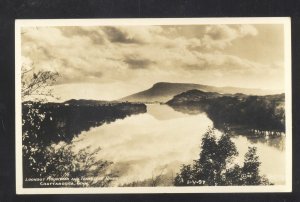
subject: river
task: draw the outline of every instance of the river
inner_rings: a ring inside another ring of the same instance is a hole
[[[76,149],[91,147],[91,149],[101,147],[98,158],[112,161],[114,168],[119,170],[119,176],[113,185],[117,186],[135,181],[140,181],[151,178],[162,173],[168,173],[174,175],[179,171],[180,165],[190,163],[199,158],[201,140],[208,127],[213,127],[213,122],[207,117],[205,113],[193,114],[186,114],[176,111],[167,105],[149,104],[147,107],[147,113],[133,115],[124,119],[119,119],[114,122],[95,127],[83,132],[73,140]],[[274,184],[285,184],[285,150],[285,137],[280,137],[269,139],[250,138],[242,134],[237,134],[231,138],[236,146],[239,154],[235,162],[242,165],[245,153],[247,152],[249,146],[253,146],[257,147],[257,153],[261,162],[260,170],[261,174],[265,175]],[[220,131],[215,132],[220,135]]]

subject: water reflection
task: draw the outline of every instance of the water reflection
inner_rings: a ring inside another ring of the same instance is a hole
[[[260,163],[261,161],[260,172],[264,175],[266,175],[269,180],[273,183],[277,185],[281,184],[280,185],[285,183],[285,152],[273,146],[270,146],[270,144],[266,144],[261,142],[256,141],[258,142],[249,141],[250,139],[244,136],[240,135],[241,136],[236,136],[232,139],[236,146],[239,153],[238,160],[237,158],[237,163],[241,164],[243,160],[245,153],[247,152],[248,146],[253,146],[257,147],[257,153],[259,157]]]
[[[57,103],[41,105],[37,103],[31,106],[23,105],[22,110],[23,118],[24,122],[22,127],[23,133],[26,133],[32,136],[37,133],[35,139],[43,146],[47,146],[52,143],[56,143],[63,141],[70,143],[72,139],[83,131],[88,131],[94,127],[98,127],[105,123],[108,124],[118,119],[122,119],[133,114],[144,113],[146,112],[146,106],[143,104],[136,104],[124,103],[99,106],[93,106],[85,105],[81,106],[73,105],[66,105]],[[28,138],[28,141],[33,141],[32,138]],[[25,140],[23,144],[28,144]]]
[[[232,133],[232,136],[237,136],[237,137],[241,135],[247,138],[248,141],[254,144],[257,143],[261,143],[266,144],[282,151],[285,149],[285,134],[281,132],[273,131],[263,131],[251,128],[247,128],[246,126],[232,125],[227,125],[229,124],[224,125],[224,123],[216,120],[213,120],[213,126],[219,130],[224,132],[225,128],[229,128]],[[172,107],[175,111],[180,112],[184,114],[193,115],[205,113],[205,109],[198,105],[194,106],[195,105],[184,105],[180,106],[172,106]]]
[[[99,159],[106,159],[114,162],[114,168],[120,170],[120,176],[115,185],[151,178],[154,172],[165,169],[169,172],[177,173],[181,164],[188,164],[199,157],[200,147],[202,136],[205,132],[208,126],[213,127],[213,122],[203,113],[196,112],[182,113],[174,110],[168,106],[164,105],[147,105],[147,113],[133,116],[94,128],[86,132],[82,132],[74,141],[77,149],[83,148],[89,146],[96,148],[100,146],[102,149]],[[249,146],[257,146],[261,163],[261,172],[267,176],[273,183],[278,184],[284,183],[284,145],[284,138],[268,140],[252,139],[242,134],[235,134],[232,138],[236,145],[239,153],[238,163],[242,163],[245,154]],[[272,158],[276,155],[276,159]]]
[[[162,104],[148,104],[147,107],[147,112],[156,119],[159,120],[167,120],[181,118],[190,116],[188,115],[190,114],[180,113],[179,113],[172,108],[166,105]],[[197,114],[199,114],[198,112]]]

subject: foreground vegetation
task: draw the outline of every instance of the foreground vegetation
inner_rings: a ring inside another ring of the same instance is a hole
[[[183,165],[180,171],[176,176],[174,182],[174,186],[210,186],[255,185],[269,185],[271,184],[266,177],[260,175],[259,170],[260,164],[259,159],[256,153],[257,152],[255,147],[249,147],[248,151],[245,155],[243,166],[241,166],[233,162],[238,154],[236,147],[230,139],[228,131],[222,134],[222,136],[217,140],[214,129],[209,129],[205,134],[202,140],[201,147],[201,151],[199,157],[199,159],[195,160],[193,164]]]
[[[269,185],[273,185],[266,177],[260,174],[260,167],[261,163],[257,154],[257,147],[248,147],[248,151],[244,156],[243,162],[236,163],[236,160],[238,153],[237,149],[234,143],[231,141],[230,136],[231,131],[228,129],[222,133],[220,137],[217,137],[215,128],[208,128],[207,132],[204,135],[201,142],[201,149],[198,159],[194,160],[192,164],[183,164],[179,172],[174,175],[172,171],[165,168],[155,174],[150,178],[120,185],[123,187],[146,187],[169,186],[238,186]]]
[[[28,102],[23,104],[22,123],[22,135],[23,165],[24,187],[39,187],[43,186],[54,187],[89,187],[93,186],[97,187],[108,186],[118,175],[109,169],[112,162],[105,160],[97,160],[97,153],[101,152],[100,148],[91,151],[88,147],[76,152],[72,143],[73,138],[81,132],[92,127],[98,126],[106,122],[111,122],[119,118],[124,118],[132,114],[146,112],[146,106],[142,104],[118,103],[110,104],[106,103],[95,106],[91,105],[66,104],[52,103],[43,104],[36,102]]]

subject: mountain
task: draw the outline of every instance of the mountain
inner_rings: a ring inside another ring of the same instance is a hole
[[[169,105],[179,105],[184,104],[195,103],[213,99],[216,98],[222,97],[223,95],[219,93],[211,92],[206,92],[199,90],[193,89],[195,90],[190,90],[179,94],[174,96],[174,97],[166,103]]]
[[[251,95],[259,95],[274,94],[274,92],[258,89],[237,88],[235,87],[218,87],[199,84],[185,83],[174,83],[162,82],[158,82],[149,89],[136,93],[120,99],[119,101],[140,102],[166,102],[171,99],[176,95],[181,93],[187,91],[194,89],[200,90],[206,92],[215,92],[225,94],[230,94],[241,93]]]

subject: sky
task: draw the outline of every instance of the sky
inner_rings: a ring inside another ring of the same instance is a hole
[[[21,40],[22,63],[23,67],[32,67],[35,72],[42,71],[51,71],[59,73],[59,77],[53,88],[53,93],[62,100],[73,99],[88,99],[111,100],[118,99],[149,88],[157,82],[171,82],[203,84],[217,86],[228,86],[250,88],[257,88],[284,91],[284,42],[283,25],[269,24],[245,24],[229,25],[222,24],[218,25],[172,25],[150,26],[71,26],[49,27],[22,27]]]

